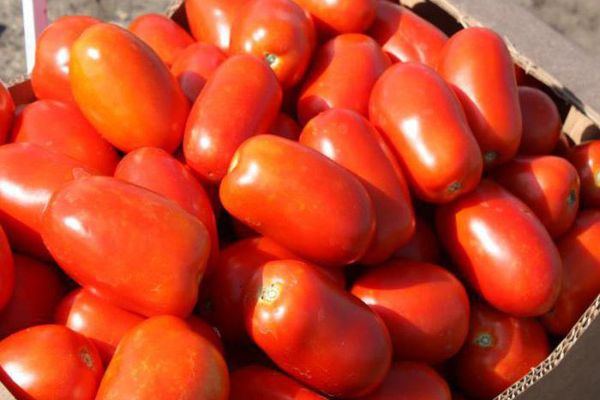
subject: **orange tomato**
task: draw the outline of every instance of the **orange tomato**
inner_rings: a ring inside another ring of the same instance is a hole
[[[293,0],[303,8],[311,13],[323,35],[331,36],[344,33],[363,32],[373,23],[375,16],[375,0],[330,0],[326,1],[318,0]]]
[[[518,90],[519,99],[522,116],[522,136],[519,148],[519,153],[528,155],[549,154],[556,146],[562,132],[562,123],[557,106],[547,94],[540,90],[532,87],[520,86]]]
[[[8,238],[0,225],[0,313],[9,302],[13,294],[15,283],[15,271],[13,258],[10,246],[8,242]]]
[[[0,81],[0,145],[4,144],[6,141],[11,128],[12,127],[15,110],[15,105],[12,97],[10,93],[4,84]]]
[[[592,208],[596,207],[600,207],[600,140],[594,140],[576,146],[571,149],[568,155],[568,159],[576,169],[580,178],[581,186],[581,199],[584,206]]]
[[[228,51],[230,43],[230,34],[232,24],[238,12],[249,0],[185,0],[185,9],[188,22],[192,33],[197,41],[212,44],[218,46],[221,50]]]

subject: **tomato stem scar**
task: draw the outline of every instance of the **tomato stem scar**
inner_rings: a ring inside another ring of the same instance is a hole
[[[498,153],[495,151],[489,151],[484,154],[484,159],[486,163],[490,163],[494,161],[498,158]]]
[[[277,59],[277,57],[275,54],[269,53],[265,53],[264,57],[270,67],[271,66],[276,63]]]
[[[83,362],[88,368],[92,369],[93,367],[93,360],[87,348],[82,348],[80,351],[80,357]]]
[[[260,300],[263,302],[270,303],[274,302],[280,296],[281,292],[281,283],[273,282],[268,285],[262,288],[260,296]]]
[[[463,186],[461,182],[460,182],[457,181],[448,186],[448,189],[447,189],[449,193],[453,193],[459,191]]]
[[[577,194],[575,189],[571,189],[569,193],[567,198],[567,202],[569,206],[572,206],[576,203],[577,199]]]
[[[479,346],[484,348],[488,348],[493,346],[493,338],[491,334],[487,333],[483,333],[477,336],[476,336],[473,342],[475,344]]]

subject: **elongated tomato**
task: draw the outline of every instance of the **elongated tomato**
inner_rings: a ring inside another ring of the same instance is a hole
[[[8,238],[0,225],[0,312],[4,309],[13,294],[15,283],[15,274],[13,258],[10,246],[8,242]]]
[[[483,165],[479,149],[466,120],[460,104],[450,89],[433,69],[421,64],[409,62],[394,65],[384,73],[374,86],[370,101],[369,114],[371,122],[382,132],[394,151],[416,195],[426,201],[440,203],[447,202],[474,189],[481,177]]]
[[[263,265],[255,274],[246,290],[244,304],[246,327],[251,337],[279,367],[298,380],[328,395],[347,398],[361,396],[373,390],[383,381],[390,367],[392,351],[389,335],[382,320],[363,303],[340,288],[317,271],[313,265],[294,260],[270,261]]]
[[[317,51],[313,63],[299,97],[297,107],[299,121],[302,125],[321,112],[333,108],[345,108],[353,110],[367,117],[368,111],[369,97],[374,84],[379,77],[390,64],[389,58],[384,54],[380,46],[370,37],[360,34],[345,34],[336,37],[327,42]]]
[[[549,154],[556,146],[562,131],[562,123],[557,106],[547,94],[540,90],[532,87],[520,86],[518,90],[520,105],[522,116],[522,136],[519,148],[519,153],[528,155],[545,154]]]
[[[193,331],[185,321],[173,316],[157,316],[144,321],[129,331],[120,342],[101,382],[96,398],[97,400],[120,399],[147,399],[159,397],[166,400],[171,399],[227,400],[229,392],[229,381],[226,364],[217,348],[199,334]]]
[[[438,66],[438,71],[446,81],[450,83],[461,102],[472,130],[480,146],[486,166],[491,166],[508,161],[517,153],[522,134],[522,120],[518,92],[512,59],[503,39],[496,33],[486,28],[472,27],[461,30],[451,37],[443,49]]]
[[[171,67],[171,72],[177,79],[182,90],[190,102],[194,102],[210,76],[227,57],[225,53],[216,46],[208,43],[196,43],[189,46],[177,55]]]
[[[185,0],[185,7],[187,19],[192,33],[196,40],[200,42],[210,43],[217,46],[224,51],[229,51],[231,27],[238,11],[250,0]]]
[[[322,34],[327,36],[346,33],[361,32],[365,31],[372,24],[375,17],[375,0],[330,0],[326,1],[318,0],[293,0],[312,14]]]
[[[15,105],[12,97],[10,93],[4,84],[0,82],[0,145],[5,143],[8,137],[13,122],[15,109]]]
[[[101,177],[90,177],[73,181],[55,193],[43,216],[42,233],[45,242],[58,264],[77,282],[125,309],[147,316],[165,314],[187,316],[196,303],[199,283],[205,269],[210,247],[209,233],[201,222],[172,201],[143,188],[113,178]]]
[[[573,166],[565,159],[553,156],[538,156],[536,157],[517,157],[512,161],[495,169],[492,175],[496,181],[525,203],[537,216],[553,238],[559,237],[567,231],[574,222],[579,206],[579,198],[580,184],[577,172]]]
[[[446,35],[435,26],[406,8],[388,1],[378,0],[376,8],[376,18],[368,33],[378,42],[393,61],[407,62],[411,61],[424,63],[433,68],[437,67],[437,62],[442,49],[448,39]]]
[[[495,308],[515,316],[538,316],[550,310],[557,298],[561,284],[562,272],[560,257],[555,245],[544,227],[529,208],[522,202],[500,186],[488,180],[483,180],[476,190],[437,210],[437,220],[438,234],[462,274],[479,294]]]
[[[581,181],[581,199],[584,206],[593,208],[600,207],[600,140],[596,140],[578,145],[572,148],[568,155],[568,159],[577,170]]]
[[[229,58],[214,72],[194,104],[187,123],[183,146],[186,162],[202,179],[215,183],[222,179],[236,150],[243,141],[252,136],[266,131],[274,120],[281,104],[281,89],[274,74],[265,62],[251,55],[237,55]]]
[[[235,217],[262,234],[273,239],[304,259],[315,261],[321,265],[340,266],[356,261],[363,256],[372,239],[374,230],[374,211],[368,193],[353,174],[314,150],[292,141],[272,135],[260,135],[247,140],[237,151],[228,174],[222,182],[220,189],[220,196],[223,206]]]
[[[88,29],[76,40],[71,49],[70,71],[69,75],[74,99],[84,115],[103,137],[120,150],[127,152],[143,146],[155,146],[173,152],[180,144],[189,108],[188,103],[178,84],[166,66],[153,50],[131,32],[112,24],[100,23]]]
[[[395,251],[392,257],[394,259],[409,260],[432,263],[436,264],[440,262],[441,256],[440,252],[441,246],[435,233],[425,220],[417,216],[415,220],[415,232],[411,238],[406,244]]]
[[[303,129],[299,142],[318,151],[355,174],[366,188],[374,205],[375,215],[375,233],[369,248],[361,261],[367,264],[378,264],[389,258],[393,251],[408,241],[414,233],[414,213],[410,196],[406,182],[390,151],[373,126],[363,117],[354,111],[341,109],[333,109],[324,112],[312,119]]]

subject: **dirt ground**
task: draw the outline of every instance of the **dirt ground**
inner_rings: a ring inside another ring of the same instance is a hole
[[[540,18],[583,48],[598,58],[600,63],[600,0],[507,0],[513,1],[531,10]],[[79,14],[92,15],[126,25],[134,16],[148,12],[163,12],[171,0],[48,0],[48,7],[49,19],[53,20],[58,16],[68,14]],[[25,64],[23,48],[23,36],[21,12],[21,2],[17,0],[0,0],[0,66],[0,79],[7,81],[25,72]]]

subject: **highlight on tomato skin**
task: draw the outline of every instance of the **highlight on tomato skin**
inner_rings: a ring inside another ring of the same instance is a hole
[[[185,0],[185,8],[187,20],[192,34],[197,41],[211,44],[216,46],[225,52],[228,52],[230,44],[231,28],[239,10],[251,0]]]

